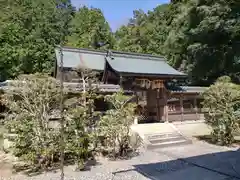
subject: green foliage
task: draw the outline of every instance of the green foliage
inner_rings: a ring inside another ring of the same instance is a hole
[[[163,4],[158,6],[152,11],[145,13],[141,10],[135,10],[128,24],[122,26],[113,34],[110,29],[109,25],[100,9],[94,8],[82,7],[75,11],[71,4],[70,0],[0,0],[0,20],[1,24],[0,31],[0,80],[16,77],[20,74],[39,72],[52,73],[54,62],[54,47],[60,43],[81,48],[104,49],[114,49],[122,51],[157,54],[162,55],[167,59],[169,64],[189,75],[190,83],[197,85],[209,85],[215,81],[220,76],[227,75],[231,77],[234,82],[240,83],[240,55],[239,51],[240,29],[240,23],[239,16],[240,6],[238,0],[224,0],[220,1],[206,0],[188,0],[172,1],[168,4]]]
[[[224,75],[228,75],[236,82],[240,82],[239,76],[240,68],[239,54],[240,26],[239,16],[240,6],[237,0],[228,1],[228,0],[219,1],[207,0],[182,0],[180,1],[172,1],[168,4],[160,5],[146,14],[141,11],[134,11],[133,19],[131,19],[128,25],[124,25],[117,30],[116,35],[117,42],[116,49],[126,51],[164,55],[168,60],[169,64],[189,74],[189,78],[192,84],[201,85],[209,85],[214,82],[217,78]]]
[[[67,141],[66,146],[66,151],[68,155],[74,159],[77,166],[78,170],[84,169],[84,164],[87,159],[91,155],[90,152],[96,148],[96,138],[95,133],[96,135],[95,128],[97,123],[96,119],[99,114],[94,111],[94,100],[98,98],[97,92],[98,90],[96,86],[92,85],[97,83],[96,73],[86,68],[78,68],[77,71],[79,75],[80,85],[83,91],[78,92],[74,98],[67,100],[71,103],[64,103],[69,105],[66,108],[66,137]]]
[[[88,8],[85,6],[80,8],[78,8],[80,9],[76,12],[74,17],[70,23],[70,36],[68,36],[67,40],[67,45],[75,47],[86,48],[96,49],[103,48],[112,48],[114,43],[113,36],[111,32],[110,27],[108,23],[105,19],[100,9],[94,8]],[[101,42],[102,43],[107,44],[102,47],[100,47]]]
[[[45,169],[51,167],[59,162],[60,150],[60,126],[59,117],[60,92],[59,84],[55,79],[43,74],[32,74],[30,75],[23,75],[11,82],[9,87],[4,94],[4,104],[8,107],[9,111],[5,119],[6,127],[9,134],[9,139],[13,144],[12,149],[14,154],[28,163],[32,169]],[[113,109],[107,111],[104,117],[99,116],[99,113],[94,110],[94,100],[102,96],[97,95],[98,90],[96,85],[97,81],[94,77],[94,72],[79,68],[78,72],[82,91],[75,93],[74,97],[69,100],[69,92],[64,90],[64,143],[65,161],[70,162],[74,161],[80,171],[85,168],[85,163],[92,154],[92,152],[98,150],[99,145],[99,141],[103,136],[105,140],[104,144],[108,147],[114,147],[113,151],[115,155],[125,156],[130,148],[137,148],[130,145],[130,126],[133,122],[134,109],[135,105],[127,102],[131,97],[125,96],[122,91],[112,95],[105,96],[105,100],[109,102],[113,105]]]
[[[145,17],[146,17],[145,13],[141,10],[136,11],[132,12],[134,13],[134,17],[132,18],[127,26],[123,26],[118,29],[115,34],[116,40],[117,38],[116,49],[118,50],[132,52],[145,52],[145,50],[146,40],[144,35],[146,31],[146,29],[144,29],[142,25],[145,23]]]
[[[239,82],[239,74],[240,70],[239,57],[239,33],[240,27],[238,15],[239,7],[239,1],[226,1],[198,0],[200,1],[191,0],[184,2],[179,2],[176,8],[178,12],[175,17],[175,20],[170,24],[171,29],[165,43],[166,48],[169,51],[167,57],[173,60],[174,65],[179,67],[183,63],[185,71],[189,73],[192,83],[197,84],[210,84],[216,80],[219,77],[223,75],[230,75],[234,80]]]
[[[105,149],[107,148],[109,152],[112,152],[114,157],[119,156],[127,156],[128,151],[131,147],[130,146],[130,127],[133,123],[134,119],[134,116],[135,104],[131,103],[127,103],[127,101],[132,97],[126,96],[124,95],[122,91],[121,91],[111,95],[105,96],[106,101],[110,102],[112,105],[112,109],[108,110],[105,115],[101,118],[99,125],[100,135],[105,138],[105,144],[104,142]]]
[[[5,104],[10,109],[5,120],[8,133],[17,135],[10,141],[13,141],[13,152],[16,156],[21,158],[31,164],[30,168],[39,168],[44,169],[50,167],[59,162],[60,150],[60,125],[59,118],[60,90],[58,82],[53,78],[40,74],[36,74],[32,75],[22,75],[14,81],[12,83],[4,95]],[[89,158],[89,145],[90,137],[88,129],[90,126],[91,119],[95,114],[89,111],[92,106],[92,99],[94,94],[89,89],[87,92],[78,94],[76,97],[77,101],[73,103],[68,102],[67,94],[65,92],[64,115],[64,127],[65,159],[67,162],[74,160],[78,166],[79,170],[83,168],[84,162]],[[87,97],[88,99],[84,105],[83,101]]]
[[[69,0],[0,0],[1,7],[0,8],[0,20],[1,24],[0,29],[0,81],[15,77],[16,77],[20,74],[40,72],[51,73],[53,70],[54,58],[55,60],[54,51],[55,46],[63,42],[65,36],[68,35],[68,23],[70,20],[73,9]]]
[[[152,11],[145,13],[141,10],[137,10],[133,12],[133,17],[128,24],[121,27],[116,31],[116,40],[117,38],[116,48],[119,50],[135,52],[144,53],[156,54],[163,55],[165,54],[164,44],[169,31],[169,22],[171,18],[169,14],[172,10],[169,4],[164,4],[158,6]]]
[[[89,136],[85,128],[86,121],[89,119],[89,114],[87,114],[88,108],[83,106],[78,106],[69,110],[68,114],[70,114],[70,115],[67,119],[66,125],[67,124],[65,132],[66,140],[66,144],[65,151],[68,157],[69,158],[74,159],[78,169],[80,169],[80,170],[84,168],[84,163],[87,159],[89,156]]]
[[[203,106],[209,111],[206,115],[206,122],[212,127],[213,131],[212,130],[213,141],[222,145],[231,144],[234,140],[233,132],[239,129],[240,121],[240,115],[239,111],[240,105],[240,93],[239,89],[240,89],[239,85],[234,84],[229,81],[229,77],[220,77],[218,81],[207,90],[204,94],[204,99]]]
[[[37,165],[38,168],[46,168],[52,165],[52,163],[58,159],[59,141],[59,130],[50,127],[50,120],[54,109],[58,108],[60,96],[59,89],[57,86],[56,80],[52,78],[45,75],[36,74],[34,75],[23,75],[16,79],[16,81],[12,82],[11,87],[5,93],[5,103],[10,111],[6,118],[7,128],[9,133],[12,133],[18,135],[13,140],[14,144],[13,151],[15,155],[22,158],[27,161],[33,165]]]

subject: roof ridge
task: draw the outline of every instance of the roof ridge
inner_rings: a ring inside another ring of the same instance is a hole
[[[150,57],[160,58],[164,58],[164,56],[156,55],[146,53],[142,53],[130,52],[126,52],[122,51],[110,50],[114,53],[128,55],[133,55],[137,56]]]
[[[109,49],[110,52],[111,51],[113,53],[113,58],[114,56],[114,55],[121,56],[132,56],[139,57],[143,58],[147,60],[164,60],[165,62],[165,57],[163,56],[154,55],[150,54],[137,53],[133,52],[126,52],[113,50]],[[87,52],[97,54],[102,54],[106,55],[106,54],[108,51],[108,50],[99,50],[83,48],[78,48],[66,46],[62,47],[63,49],[63,50],[67,51],[78,52]],[[150,58],[156,58],[154,59],[148,59]]]

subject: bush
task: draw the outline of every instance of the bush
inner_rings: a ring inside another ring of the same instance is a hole
[[[66,134],[65,132],[66,139],[66,143],[65,152],[67,153],[68,157],[69,158],[74,160],[78,170],[80,170],[84,169],[84,164],[90,155],[89,147],[90,143],[90,135],[87,126],[87,122],[91,119],[91,115],[88,111],[88,107],[82,106],[81,104],[77,103],[75,108],[71,107],[68,111],[66,121],[66,130],[65,128]],[[81,97],[76,98],[79,100]]]
[[[108,110],[105,115],[101,118],[99,125],[100,135],[105,138],[104,139],[104,144],[103,142],[104,147],[109,151],[107,152],[111,154],[115,157],[120,156],[126,156],[128,155],[128,151],[132,148],[131,145],[131,136],[130,127],[133,123],[134,119],[134,114],[135,104],[131,103],[125,103],[132,97],[125,96],[122,91],[105,97],[106,98],[104,99],[112,104],[112,109]]]
[[[203,95],[204,99],[203,106],[209,111],[206,115],[206,121],[212,128],[212,140],[216,143],[223,145],[227,145],[233,143],[234,139],[233,132],[239,128],[240,116],[239,112],[240,98],[240,89],[238,85],[231,83],[230,78],[225,76],[218,79],[215,84],[210,87]]]
[[[8,133],[16,134],[16,138],[13,139],[13,153],[31,165],[30,168],[44,169],[59,163],[60,149],[60,140],[59,105],[60,95],[59,86],[54,78],[49,77],[46,75],[37,74],[33,75],[25,75],[21,76],[13,82],[5,93],[4,98],[6,105],[10,110],[5,119],[7,130],[8,128]],[[84,130],[88,116],[87,111],[88,111],[87,107],[76,106],[69,108],[69,106],[65,105],[64,115],[65,119],[64,121],[65,157],[68,161],[74,160],[79,167],[83,165],[88,156],[89,138],[86,131]],[[79,102],[81,96],[76,98]],[[66,93],[65,95],[65,101],[67,98]]]
[[[41,74],[36,74],[32,75],[22,75],[12,83],[4,95],[4,103],[8,108],[9,111],[5,119],[6,127],[9,134],[13,134],[12,139],[13,145],[12,149],[14,154],[21,159],[30,164],[29,168],[36,170],[49,168],[59,163],[60,153],[60,133],[59,110],[60,90],[59,85],[55,79]],[[113,105],[112,109],[107,111],[105,116],[99,118],[99,113],[94,111],[94,100],[101,96],[97,95],[97,88],[90,87],[92,83],[88,81],[88,88],[82,88],[85,90],[72,94],[64,93],[64,131],[65,161],[75,162],[78,169],[82,170],[92,151],[98,149],[100,140],[104,146],[110,149],[109,153],[115,156],[126,156],[129,150],[133,150],[137,149],[139,137],[135,136],[135,139],[131,139],[130,126],[133,122],[135,104],[131,103],[127,103],[130,97],[123,95],[122,91],[109,96],[105,96],[105,100],[109,102]],[[68,96],[72,97],[70,100]]]
[[[9,112],[6,118],[8,132],[11,133],[18,134],[14,140],[13,153],[18,157],[20,157],[26,160],[32,164],[37,165],[37,167],[43,167],[45,168],[49,166],[58,158],[59,154],[59,136],[60,134],[58,129],[49,128],[49,123],[51,116],[52,111],[57,108],[59,104],[60,94],[55,80],[45,75],[36,74],[34,75],[22,75],[11,84],[9,89],[5,93],[4,99],[6,106],[9,108]]]

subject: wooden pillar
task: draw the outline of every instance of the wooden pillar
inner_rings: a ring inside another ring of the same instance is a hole
[[[160,121],[161,120],[160,113],[160,106],[159,102],[160,98],[160,91],[158,88],[156,91],[157,94],[156,105],[157,121]]]
[[[168,92],[164,91],[164,111],[165,117],[164,115],[165,119],[164,118],[165,122],[168,122],[168,106],[167,102],[168,98],[167,93]]]
[[[184,119],[184,115],[183,112],[184,114],[183,101],[183,95],[181,93],[180,97],[180,101],[181,115],[181,121],[185,120]]]
[[[197,99],[198,98],[194,97],[194,110],[196,114],[196,120],[200,119],[198,117],[198,112],[197,103]]]
[[[166,102],[165,109],[165,122],[168,122],[168,106]]]
[[[123,78],[121,74],[120,77],[119,83],[121,88],[123,88],[122,84],[123,86],[122,82],[123,84]]]
[[[138,106],[139,100],[139,98],[136,90],[135,89],[134,94],[136,98],[136,103]]]
[[[138,110],[137,108],[137,113],[135,115],[134,120],[134,124],[138,124],[138,116],[139,118],[138,114]],[[134,90],[134,94],[136,98],[136,103],[138,106],[138,96],[136,90]]]

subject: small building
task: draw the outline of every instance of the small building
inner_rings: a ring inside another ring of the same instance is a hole
[[[71,84],[73,85],[79,83],[79,76],[81,76],[76,69],[82,68],[97,72],[97,77],[100,83],[100,89],[102,93],[112,93],[118,91],[122,88],[127,93],[134,94],[136,103],[139,104],[139,115],[138,113],[139,122],[161,122],[172,121],[195,120],[201,119],[201,94],[205,88],[201,87],[196,87],[178,86],[171,82],[176,81],[185,80],[187,76],[183,73],[178,71],[166,63],[164,57],[145,54],[132,53],[113,51],[103,51],[65,47],[61,48],[56,48],[56,58],[54,75],[58,80],[60,76],[61,57],[63,61],[63,77],[65,84]],[[97,102],[98,109],[104,109],[104,103]]]

